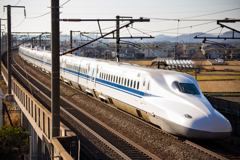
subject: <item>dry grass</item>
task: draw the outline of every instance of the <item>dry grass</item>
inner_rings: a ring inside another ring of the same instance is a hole
[[[232,79],[240,79],[240,76],[205,76],[197,75],[197,80],[217,80]]]
[[[152,64],[152,61],[150,60],[122,60],[121,62],[129,63],[134,64],[135,64],[146,67],[147,66]]]
[[[21,124],[20,123],[21,121],[20,112],[16,110],[17,111],[9,111],[9,113],[11,118],[12,124],[13,122],[13,127],[20,127]],[[4,123],[5,125],[10,126],[11,126],[11,124],[8,117],[6,112],[5,111],[4,120],[5,122]]]
[[[236,65],[240,66],[240,61],[226,61],[224,62],[228,65]]]
[[[211,65],[207,60],[203,60],[205,61],[202,61],[202,65],[207,66],[211,66]],[[193,62],[197,64],[196,60],[195,62],[194,60]]]
[[[200,87],[202,92],[240,92],[240,81],[238,80],[234,81],[198,81],[198,83]]]
[[[14,105],[16,104],[12,102],[8,102],[4,101],[5,105],[6,103],[7,109],[9,112],[11,119],[12,122],[14,127],[20,127],[21,118],[20,116],[20,112],[18,110],[16,105]],[[7,93],[7,87],[4,81],[5,80],[1,80],[0,82],[0,86],[2,90],[4,95]],[[11,126],[11,124],[8,117],[7,112],[5,112],[4,119],[4,124],[10,126]]]
[[[0,86],[2,90],[4,95],[7,93],[7,87],[4,80],[0,80]]]
[[[219,66],[221,65],[218,66],[215,65],[211,66],[204,66],[205,69],[212,70],[229,70],[240,71],[240,66],[235,66],[223,65]]]

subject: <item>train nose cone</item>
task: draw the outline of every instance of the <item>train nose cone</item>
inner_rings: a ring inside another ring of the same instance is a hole
[[[212,121],[214,122],[213,125],[214,139],[222,139],[226,138],[230,136],[232,132],[232,127],[230,123],[223,115],[218,112],[219,111],[214,110],[215,114],[215,116],[213,116],[214,120]]]

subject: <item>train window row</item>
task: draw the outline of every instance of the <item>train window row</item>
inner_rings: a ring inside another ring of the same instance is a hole
[[[85,68],[80,68],[80,73],[88,74],[87,73],[87,69]]]
[[[120,77],[113,75],[100,72],[99,78],[112,82],[122,85],[133,88],[138,89],[139,89],[139,81],[128,79],[129,78]]]
[[[78,66],[74,65],[73,68],[73,70],[78,71]]]
[[[49,58],[47,58],[47,62],[50,63],[51,63],[51,59]]]
[[[66,64],[66,68],[68,69],[72,69],[72,65],[68,64]]]

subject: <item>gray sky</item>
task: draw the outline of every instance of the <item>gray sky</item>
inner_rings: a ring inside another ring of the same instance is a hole
[[[211,20],[229,18],[233,18],[240,19],[240,0],[160,0],[85,0],[87,1],[77,0],[60,0],[60,4],[67,3],[60,8],[60,18],[79,18],[81,19],[114,18],[118,15],[123,16],[131,16],[134,18],[144,17],[151,18],[151,22],[138,22],[133,24],[133,27],[143,32],[154,36],[160,34],[164,34],[174,36],[184,34],[188,34],[196,32],[205,32],[220,26],[214,21],[204,21],[211,19]],[[51,11],[50,10],[51,0],[0,0],[0,18],[6,18],[6,8],[4,13],[3,10],[3,6],[8,4],[13,5],[25,6],[27,19],[24,19],[24,13],[23,9],[17,8],[12,8],[12,32],[24,32],[28,31],[45,32],[51,30],[51,25],[50,14],[42,15]],[[62,34],[69,34],[70,30],[86,32],[94,31],[98,31],[98,26],[97,22],[60,22],[60,30]],[[104,32],[109,32],[115,28],[115,22],[101,22],[100,24]],[[130,34],[133,35],[142,35],[144,34],[129,27],[129,33],[127,29],[121,30],[121,35],[126,36]],[[240,31],[240,22],[228,25]],[[219,34],[221,29],[219,28],[208,33],[214,33]],[[222,32],[229,31],[228,29],[223,29]],[[6,22],[2,20],[2,24],[6,24]],[[163,19],[174,19],[172,20],[161,20]],[[187,19],[192,21],[183,21]],[[42,16],[38,18],[34,18],[34,17]]]

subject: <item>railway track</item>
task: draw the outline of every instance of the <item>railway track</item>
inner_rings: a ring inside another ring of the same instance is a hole
[[[102,143],[118,157],[116,158],[131,159],[161,159],[156,156],[140,146],[133,142],[129,139],[109,127],[105,124],[95,118],[69,101],[65,98],[61,96],[60,105],[62,111],[79,125],[83,128]],[[30,92],[37,92],[42,94],[46,99],[45,104],[50,110],[50,106],[47,104],[50,104],[51,90],[39,81],[33,77],[29,75],[14,61],[13,65],[13,69],[16,75],[26,75],[27,79],[25,76],[22,76],[32,88],[30,88]]]
[[[215,157],[217,159],[227,159],[213,152],[206,149],[205,148],[198,145],[192,142],[185,139],[180,138],[175,136],[173,136],[163,131],[157,127],[154,126],[150,124],[150,125],[146,122],[145,121],[141,121],[141,123],[145,123],[143,124],[148,125],[150,126],[159,132],[163,133],[170,137],[174,139],[178,139],[176,140],[181,141],[186,144],[190,145],[190,146],[199,150],[212,156],[213,157]],[[72,117],[76,121],[79,119],[75,118],[77,117],[75,110],[72,112],[65,112],[70,115],[68,116],[75,115],[76,117]],[[138,153],[132,150],[131,153],[132,153],[139,156]],[[42,92],[45,92],[50,95],[50,91],[48,90]],[[139,122],[139,119],[133,116],[129,115],[130,116],[133,118],[138,120]],[[111,105],[106,104],[109,106],[115,109],[116,108]],[[112,140],[113,142],[117,140],[114,137]],[[106,129],[109,130],[109,131],[114,130],[110,128]],[[96,124],[98,120],[94,119],[95,122]],[[130,141],[125,137],[122,139],[126,138],[126,141]],[[130,159],[134,159],[137,157],[133,157]],[[119,112],[123,112],[124,114],[128,114],[122,111]],[[146,157],[143,157],[143,159],[146,159]],[[81,110],[77,107],[78,109],[76,110]],[[105,133],[105,130],[102,131]],[[39,86],[40,88],[42,87],[40,86]],[[78,92],[80,92],[79,89]],[[85,113],[86,115],[88,114],[86,113]],[[112,134],[117,134],[115,133],[114,133]],[[154,159],[153,156],[152,158]],[[38,90],[37,88],[36,90]],[[40,92],[39,90],[38,92]],[[102,125],[104,125],[103,123]],[[109,141],[111,141],[110,139]],[[141,150],[140,148],[139,150]],[[148,158],[150,158],[149,156]]]

